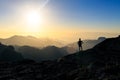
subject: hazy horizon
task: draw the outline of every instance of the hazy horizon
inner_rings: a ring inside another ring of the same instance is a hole
[[[97,38],[102,36],[105,37],[115,37],[119,35],[120,33],[120,26],[119,28],[120,22],[119,24],[120,18],[120,10],[119,12],[120,4],[119,6],[120,1],[118,0],[92,0],[0,0],[0,38],[5,38],[10,37],[14,35],[30,36],[34,36],[40,38],[48,38],[65,41],[70,42],[74,42],[78,40],[78,38],[87,39],[97,39]]]
[[[88,32],[84,33],[86,32],[82,33],[81,33],[78,35],[74,34],[69,37],[60,36],[63,38],[59,39],[61,38],[54,38],[54,36],[52,37],[45,37],[47,36],[42,37],[38,36],[40,37],[32,35],[23,35],[17,34],[8,36],[4,37],[6,36],[2,37],[0,35],[0,39],[6,39],[16,36],[20,37],[18,36],[23,37],[33,37],[39,39],[48,39],[60,42],[62,43],[62,42],[66,44],[73,43],[73,42],[77,42],[80,37],[82,40],[96,40],[100,37],[110,38],[113,37],[118,37],[119,35],[119,33],[102,33],[94,32],[95,33]],[[84,38],[84,36],[85,36],[85,37]]]

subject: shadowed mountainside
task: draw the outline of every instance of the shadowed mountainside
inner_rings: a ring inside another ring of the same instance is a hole
[[[102,42],[98,44],[92,48],[85,51],[83,51],[70,55],[66,56],[63,58],[62,58],[65,62],[65,58],[67,60],[76,61],[74,62],[81,61],[80,63],[90,64],[88,63],[93,62],[95,61],[98,60],[104,61],[105,58],[107,61],[107,58],[116,57],[117,60],[117,57],[120,57],[120,53],[119,55],[120,49],[120,38],[118,37],[116,38],[111,38],[107,39]],[[74,59],[76,60],[72,60],[72,58]],[[71,56],[71,60],[70,58]]]
[[[19,61],[23,59],[23,55],[22,57],[21,53],[19,53],[15,51],[13,46],[8,46],[1,44],[0,45],[0,61]]]
[[[56,47],[54,46],[50,46],[40,49],[28,46],[21,46],[23,47],[18,47],[17,46],[16,51],[21,53],[25,59],[31,59],[37,61],[50,60],[55,60],[66,55],[68,55],[67,51],[61,48]]]
[[[118,38],[111,38],[107,39],[90,49],[85,51],[77,52],[77,53],[62,57],[56,61],[45,61],[38,63],[37,63],[33,61],[29,61],[29,60],[16,63],[7,63],[7,66],[6,63],[0,63],[0,69],[2,70],[1,72],[0,79],[9,79],[34,80],[119,80],[120,78],[120,37],[116,37]],[[3,65],[3,64],[7,67],[2,67]],[[5,73],[6,71],[6,75],[1,73]]]

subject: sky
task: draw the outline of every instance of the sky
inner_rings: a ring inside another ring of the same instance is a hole
[[[111,37],[119,35],[120,31],[120,0],[0,0],[0,37],[4,38],[7,37],[14,35],[31,35],[39,37],[46,37],[60,39],[64,39],[73,41],[78,39],[80,37],[84,39],[92,39],[101,36]]]

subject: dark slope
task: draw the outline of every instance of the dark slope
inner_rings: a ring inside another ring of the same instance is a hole
[[[5,46],[7,45],[0,44],[0,61],[19,61],[23,59],[23,56],[19,53],[15,51],[13,46]]]
[[[49,46],[42,49],[40,49],[28,46],[21,46],[23,47],[19,47],[19,48],[15,50],[21,53],[25,59],[31,59],[37,61],[50,60],[54,60],[64,56],[68,54],[67,51],[64,50],[60,48],[53,46]]]
[[[117,61],[120,57],[120,38],[118,37],[116,38],[110,38],[105,40],[97,45],[91,49],[84,51],[79,52],[71,55],[66,56],[62,58],[61,59],[61,60],[66,61],[67,61],[70,62],[68,61],[78,62],[86,64],[89,64],[91,62],[99,61],[103,62],[108,60],[106,59],[117,59]]]
[[[79,52],[74,54],[63,57],[57,61],[44,61],[40,63],[35,63],[34,61],[30,62],[32,61],[25,62],[27,63],[22,62],[14,64],[10,64],[8,65],[12,67],[9,67],[4,68],[2,73],[5,73],[3,72],[7,71],[12,73],[8,73],[1,75],[0,74],[0,79],[5,79],[9,80],[12,79],[29,80],[120,80],[120,37],[116,37],[118,38],[111,38],[107,39],[104,41],[100,43],[93,48],[86,51]],[[15,67],[13,69],[12,65],[13,66]],[[1,68],[2,65],[0,65]],[[8,76],[9,74],[9,78]]]

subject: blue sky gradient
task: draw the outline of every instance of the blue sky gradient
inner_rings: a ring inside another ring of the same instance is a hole
[[[21,7],[23,7],[24,4],[28,4],[32,6],[37,5],[41,5],[45,2],[48,1],[48,2],[44,7],[44,9],[50,9],[48,10],[52,13],[50,15],[52,20],[58,23],[59,24],[61,24],[66,25],[62,27],[64,27],[69,29],[69,27],[81,29],[83,28],[96,30],[96,32],[101,32],[103,31],[99,31],[102,30],[106,29],[102,32],[112,32],[120,33],[120,0],[0,0],[0,24],[6,24],[10,22],[15,16],[19,16],[16,11]],[[68,24],[71,25],[76,25],[74,26],[65,26]],[[86,26],[80,26],[82,25],[88,25]],[[3,27],[1,26],[0,26],[1,28]],[[13,22],[14,24],[14,19]]]
[[[54,10],[54,8],[57,9],[53,12],[57,15],[58,15],[58,17],[64,20],[64,19],[69,21],[70,20],[74,22],[80,23],[81,22],[91,23],[96,24],[94,23],[98,23],[102,24],[100,23],[112,24],[110,25],[115,24],[119,24],[120,20],[120,0],[53,0],[49,3],[51,3],[50,6],[51,4]]]
[[[99,24],[103,23],[114,24],[119,24],[120,20],[120,0],[50,0],[47,6],[45,7],[51,7],[52,10],[53,8],[53,12],[56,18],[61,19],[61,21],[64,21],[65,20],[69,22],[74,22],[78,23],[79,22],[80,24],[81,20],[83,22],[94,23],[92,24],[97,23],[101,23]],[[9,14],[14,14],[15,12],[14,7],[17,7],[24,3],[34,3],[39,4],[44,0],[0,0],[0,17],[9,16],[11,15]],[[12,7],[14,8],[11,8]]]

